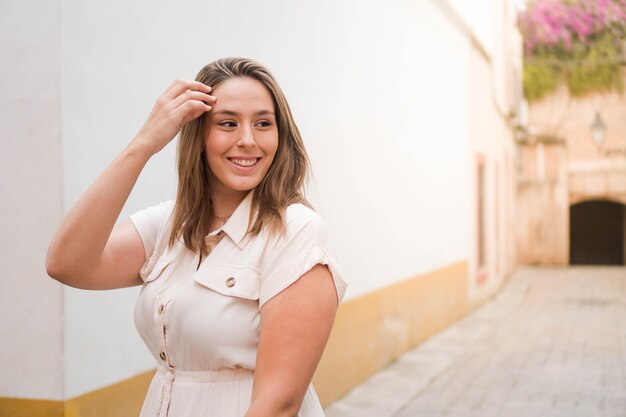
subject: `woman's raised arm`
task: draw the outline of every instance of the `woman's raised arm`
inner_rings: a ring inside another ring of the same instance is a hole
[[[211,88],[199,82],[176,80],[157,100],[148,119],[137,135],[85,192],[66,215],[49,244],[46,261],[46,270],[51,277],[66,285],[84,289],[111,289],[140,285],[139,270],[146,260],[142,240],[129,219],[117,225],[115,223],[137,179],[150,157],[158,152],[174,138],[183,125],[210,110],[216,98],[209,95]]]

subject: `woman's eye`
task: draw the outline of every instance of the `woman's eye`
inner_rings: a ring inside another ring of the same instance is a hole
[[[229,127],[237,127],[236,122],[232,121],[223,121],[219,123],[220,126]]]
[[[273,124],[269,121],[265,120],[257,122],[259,123],[256,124],[261,127],[267,127],[272,125]]]

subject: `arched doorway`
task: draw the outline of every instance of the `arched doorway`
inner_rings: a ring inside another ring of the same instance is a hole
[[[625,249],[626,207],[620,203],[604,200],[584,201],[570,206],[570,265],[624,265]]]

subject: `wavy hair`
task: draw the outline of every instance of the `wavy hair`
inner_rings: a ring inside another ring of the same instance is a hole
[[[256,215],[256,222],[246,231],[254,237],[266,228],[272,233],[283,233],[285,229],[284,219],[286,208],[292,203],[302,203],[308,207],[313,208],[304,195],[303,188],[309,179],[310,163],[302,139],[282,90],[269,70],[257,62],[246,58],[230,57],[217,60],[203,67],[196,76],[196,80],[214,88],[231,77],[248,77],[262,83],[272,96],[278,129],[278,146],[271,166],[259,185],[255,188],[251,204],[249,224]],[[185,246],[195,253],[200,252],[203,257],[209,255],[204,239],[209,230],[213,207],[211,192],[212,176],[204,150],[206,118],[201,116],[186,124],[181,131],[177,149],[178,187],[169,242],[170,247],[182,236]]]

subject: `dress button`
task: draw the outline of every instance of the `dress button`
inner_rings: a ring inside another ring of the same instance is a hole
[[[161,359],[165,361],[166,360],[166,356],[165,352],[160,352],[160,355],[159,355]]]
[[[226,286],[229,287],[233,287],[235,285],[236,281],[234,277],[229,277],[226,281]]]
[[[160,305],[158,309],[158,314],[162,314],[164,310],[164,305]]]

